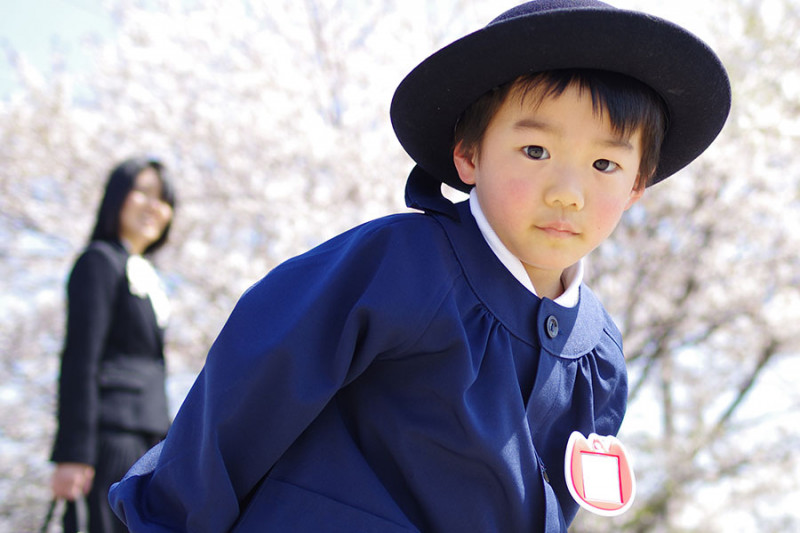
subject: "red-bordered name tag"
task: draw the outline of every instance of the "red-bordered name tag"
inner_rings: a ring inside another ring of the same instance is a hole
[[[635,495],[635,479],[631,463],[623,445],[615,436],[600,436],[593,433],[587,437],[576,431],[570,436],[565,455],[565,477],[571,495],[580,506],[596,514],[604,516],[616,516],[626,511],[632,505]]]

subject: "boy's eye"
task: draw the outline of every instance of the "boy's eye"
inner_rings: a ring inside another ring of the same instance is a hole
[[[540,160],[549,159],[550,155],[548,151],[544,147],[540,146],[526,146],[522,149],[526,155],[532,159],[536,160]]]
[[[608,173],[608,172],[612,172],[619,168],[618,164],[612,161],[605,159],[600,159],[593,162],[593,167],[597,170]]]

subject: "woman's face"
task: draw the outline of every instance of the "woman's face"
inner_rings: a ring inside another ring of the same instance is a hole
[[[120,237],[130,248],[132,253],[140,254],[160,238],[172,218],[173,212],[172,207],[162,199],[162,183],[156,171],[152,167],[148,167],[139,173],[135,180],[134,185],[125,200],[120,215]]]

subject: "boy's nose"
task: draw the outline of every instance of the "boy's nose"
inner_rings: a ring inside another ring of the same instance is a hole
[[[563,168],[554,173],[545,191],[545,201],[548,206],[577,210],[581,210],[584,205],[584,197],[581,179],[577,171],[573,169]]]

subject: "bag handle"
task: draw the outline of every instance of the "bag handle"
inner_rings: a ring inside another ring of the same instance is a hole
[[[65,505],[74,504],[75,506],[77,526],[78,526],[77,533],[88,533],[88,506],[85,497],[81,496],[73,502],[65,502]],[[60,500],[52,499],[49,504],[45,519],[40,529],[40,533],[47,533],[49,527],[53,520],[57,505]]]
[[[49,504],[47,512],[45,516],[44,522],[40,529],[40,533],[47,533],[47,531],[53,516],[57,501],[56,499],[52,499]]]

